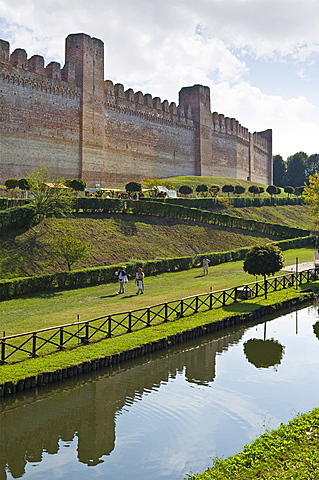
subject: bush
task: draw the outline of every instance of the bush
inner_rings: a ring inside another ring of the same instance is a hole
[[[183,195],[188,195],[192,194],[193,190],[192,188],[186,185],[185,186],[181,186],[179,189],[179,193]]]
[[[229,192],[230,193],[234,192],[235,188],[233,185],[224,185],[222,188],[222,192],[225,193],[227,193],[229,197]]]
[[[19,183],[18,179],[10,178],[5,181],[5,186],[8,190],[12,190],[19,187]]]

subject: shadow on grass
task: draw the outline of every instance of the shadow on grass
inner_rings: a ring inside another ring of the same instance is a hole
[[[116,293],[114,294],[106,295],[99,297],[102,298],[110,298],[115,297],[119,295],[120,294]]]
[[[238,302],[225,306],[224,309],[225,312],[234,313],[245,313],[253,311],[260,307],[261,305],[257,303],[250,303]]]

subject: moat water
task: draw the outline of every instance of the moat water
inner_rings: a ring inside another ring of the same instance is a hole
[[[319,406],[319,321],[318,306],[311,306],[275,319],[201,339],[167,351],[128,363],[117,368],[8,399],[0,404],[0,480],[19,478],[26,480],[96,480],[180,480],[190,472],[199,472],[210,466],[213,456],[227,457],[240,451],[243,445],[250,442],[268,428],[273,428],[297,415]]]

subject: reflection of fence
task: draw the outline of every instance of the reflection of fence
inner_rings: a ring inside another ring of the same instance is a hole
[[[43,354],[90,342],[104,338],[109,338],[115,335],[120,335],[161,323],[175,320],[201,311],[205,311],[234,303],[241,299],[252,298],[308,282],[313,278],[314,269],[268,278],[268,279],[209,293],[196,295],[185,298],[125,312],[110,314],[95,319],[62,325],[16,335],[6,336],[0,338],[1,349],[0,362],[2,364],[12,361],[17,361],[27,357],[37,357],[40,353]]]

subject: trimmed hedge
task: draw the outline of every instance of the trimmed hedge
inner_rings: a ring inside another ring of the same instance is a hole
[[[119,266],[115,265],[99,267],[86,269],[60,272],[50,275],[44,275],[6,280],[0,280],[0,300],[7,300],[24,295],[37,294],[56,289],[71,289],[81,287],[85,287],[109,282],[116,281],[115,272]],[[240,260],[244,260],[246,253],[250,247],[246,247],[226,252],[222,252],[174,258],[169,258],[144,262],[136,262],[127,264],[126,269],[129,275],[133,278],[138,267],[141,266],[147,276],[168,272],[187,270],[191,268],[200,266],[204,255],[210,259],[211,265],[216,265],[227,262]],[[308,247],[312,245],[313,239],[312,235],[307,237],[298,238],[276,242],[283,250],[294,248]]]
[[[1,234],[5,233],[14,228],[29,228],[37,222],[37,220],[34,207],[30,205],[24,205],[22,206],[7,208],[6,210],[0,211],[0,230]]]
[[[6,198],[0,198],[0,211],[9,208],[25,205],[28,201],[24,199]]]
[[[76,205],[77,210],[81,209],[85,212],[124,213],[129,213],[141,215],[151,215],[172,218],[176,218],[217,225],[227,228],[247,230],[274,236],[279,236],[282,238],[293,238],[310,235],[310,231],[297,228],[290,227],[251,220],[214,212],[192,208],[182,206],[163,202],[153,201],[139,201],[112,199],[90,198],[80,198]]]
[[[304,205],[304,199],[301,195],[297,197],[280,197],[275,199],[270,197],[222,197],[200,198],[164,198],[166,199],[159,198],[147,197],[140,199],[143,201],[154,201],[172,204],[173,205],[180,205],[188,207],[203,208],[222,208],[227,207],[230,205],[237,208],[244,207],[255,207],[279,205]]]

